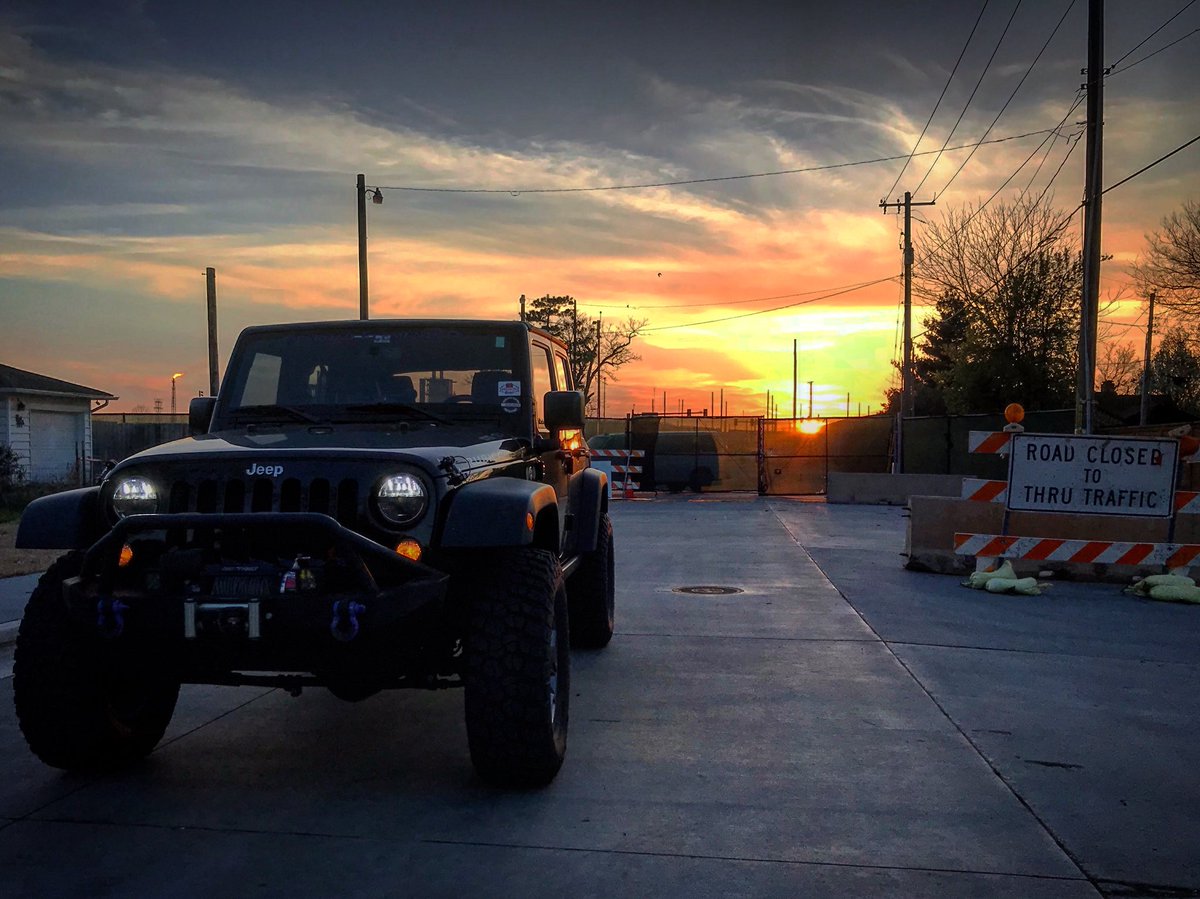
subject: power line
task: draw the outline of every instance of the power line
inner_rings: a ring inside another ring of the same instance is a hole
[[[509,194],[515,197],[524,194],[554,194],[633,190],[701,184],[805,173],[884,163],[906,158],[904,154],[839,163],[825,164],[798,168],[736,175],[647,183],[585,187],[545,188],[477,188],[425,187],[405,185],[368,185],[366,190],[381,190],[432,193],[463,194]],[[1045,129],[982,141],[986,144],[996,144],[1049,133]],[[974,142],[942,149],[948,151],[975,148],[980,143]],[[939,152],[930,150],[911,154],[915,156],[924,156]]]
[[[1145,44],[1196,2],[1196,0],[1190,0],[1165,22],[1153,31],[1149,35],[1123,55],[1110,66],[1110,70],[1115,70],[1122,62]]]
[[[1078,145],[1080,134],[1073,137],[1066,153],[1053,174],[1018,226],[1012,230],[1020,231],[1038,206]],[[995,198],[1008,182],[1012,180],[1029,161],[1031,155],[1009,177],[978,209],[962,223],[956,233],[961,233],[974,217]],[[1077,211],[1085,206],[1082,202],[1047,229],[1046,234],[1056,235]],[[949,234],[938,245],[927,251],[918,266],[922,264],[935,252],[947,243],[956,234]],[[973,308],[965,303],[957,309],[950,312],[942,321],[948,321],[956,316],[965,314]],[[1003,276],[994,280],[982,289],[985,293],[999,286],[1005,280]],[[1064,122],[1079,104],[1082,95],[1079,95],[1064,117]],[[926,329],[913,336],[914,341],[928,332]]]
[[[1120,74],[1142,63],[1188,38],[1200,32],[1200,28],[1197,28],[1172,42],[1154,51],[1119,70],[1109,74]]]
[[[943,145],[927,171],[912,193],[917,194],[934,169],[942,154],[948,149],[948,145],[971,104],[989,69],[1021,5],[1021,0],[1018,0],[978,79],[956,121],[949,133]]]
[[[1012,92],[986,130],[981,140],[986,139],[991,130],[999,120],[1017,94],[1052,41],[1077,0],[1069,0],[1067,7],[1041,48]],[[975,147],[969,154],[939,193],[935,196],[943,195],[973,157],[978,147]]]
[[[830,291],[837,291],[862,287],[876,282],[859,282],[852,284],[774,296],[740,300],[697,303],[646,306],[642,305],[620,304],[610,304],[587,302],[579,302],[578,306],[587,306],[599,308],[626,308],[650,310],[708,307],[718,304],[728,306],[772,301],[812,295]]]
[[[1186,148],[1200,140],[1200,135],[1197,136],[1188,141],[1130,175],[1101,191],[1101,195],[1105,194],[1114,189],[1126,183]]]
[[[974,218],[982,212],[1019,173],[1046,144],[1050,139],[1049,135],[1005,180],[993,193],[960,224],[956,234],[961,234]],[[1062,169],[1078,142],[1078,134],[1076,134],[1072,143],[1055,173],[1047,183],[1035,203],[1030,205],[1030,209],[1020,227],[1024,226],[1025,222],[1040,202]],[[1084,96],[1082,92],[1078,92],[1075,99],[1056,127],[1050,130],[1051,134],[1058,135],[1058,130],[1070,117],[1079,106]],[[935,252],[956,235],[953,233],[948,235],[936,246],[929,250],[923,252],[923,258],[917,265],[922,264]]]
[[[889,199],[907,168],[926,133],[958,69],[982,18],[990,0],[984,0],[983,5],[943,88],[923,128],[903,166],[885,195],[885,199]]]
[[[813,303],[826,299],[854,292],[875,285],[895,280],[896,276],[890,276],[829,293],[806,300],[777,307],[714,319],[677,325],[653,327],[644,329],[644,332],[654,332],[695,327],[725,322],[779,311]]]

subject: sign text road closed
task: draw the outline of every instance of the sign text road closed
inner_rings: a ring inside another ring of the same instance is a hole
[[[1149,517],[1169,517],[1172,512],[1179,443],[1173,439],[1153,439],[1066,435],[1015,434],[1011,445],[1008,502],[1009,510],[1085,513]]]

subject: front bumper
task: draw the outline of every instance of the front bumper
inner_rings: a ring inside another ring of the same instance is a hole
[[[454,636],[445,605],[447,574],[405,558],[345,528],[329,516],[312,513],[130,515],[86,551],[80,575],[65,582],[63,595],[77,622],[94,628],[113,652],[153,656],[176,671],[182,680],[229,682],[221,673],[235,670],[329,672],[332,678],[349,671],[381,678],[440,674]]]

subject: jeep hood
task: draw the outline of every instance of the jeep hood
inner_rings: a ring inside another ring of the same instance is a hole
[[[510,461],[527,442],[495,432],[487,433],[477,424],[454,424],[446,426],[420,426],[409,429],[352,426],[276,428],[249,430],[238,429],[185,438],[144,450],[122,461],[116,469],[123,469],[140,464],[181,465],[252,459],[265,464],[282,460],[319,459],[326,456],[343,462],[358,457],[365,460],[387,458],[420,462],[435,468],[438,462],[448,456],[469,461],[471,467]]]

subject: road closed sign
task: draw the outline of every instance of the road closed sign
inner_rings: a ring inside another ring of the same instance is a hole
[[[1041,511],[1149,517],[1168,517],[1172,515],[1179,444],[1175,439],[1135,438],[1065,435],[1017,434],[1012,438],[1008,491],[1008,509],[1016,511]]]

